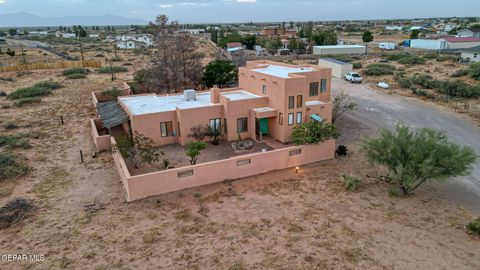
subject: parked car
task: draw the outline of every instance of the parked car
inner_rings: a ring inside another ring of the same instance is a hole
[[[352,83],[361,83],[363,79],[361,75],[359,73],[355,72],[348,72],[350,73],[346,73],[344,78],[346,81],[350,81]]]

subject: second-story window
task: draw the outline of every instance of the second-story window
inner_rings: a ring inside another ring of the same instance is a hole
[[[303,105],[303,95],[297,95],[297,108],[301,108]]]
[[[327,79],[321,79],[321,84],[320,91],[321,93],[325,93],[327,90]]]
[[[295,97],[293,96],[289,96],[288,99],[288,109],[293,109],[295,104]]]
[[[262,85],[262,94],[265,95],[266,95],[266,85]]]
[[[314,96],[318,96],[319,92],[319,82],[311,82],[310,84],[309,91],[309,95],[310,97]]]

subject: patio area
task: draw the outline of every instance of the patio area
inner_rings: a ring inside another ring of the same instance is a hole
[[[251,141],[252,145],[248,150],[234,150],[231,144],[239,141],[230,141],[221,140],[217,146],[207,141],[207,148],[201,151],[196,164],[198,164],[225,159],[233,157],[261,152],[264,148],[264,151],[269,151],[275,148],[264,142],[257,142],[247,139],[246,141]],[[161,146],[157,148],[157,153],[164,153],[160,157],[160,162],[151,165],[149,164],[143,164],[140,168],[136,169],[127,162],[131,175],[136,175],[165,170],[161,161],[165,159],[168,159],[170,166],[177,168],[191,165],[190,164],[190,158],[185,153],[185,147],[178,144],[173,144],[169,145]]]

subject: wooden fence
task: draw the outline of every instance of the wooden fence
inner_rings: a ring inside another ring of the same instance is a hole
[[[26,71],[30,70],[53,69],[60,69],[75,68],[82,67],[101,68],[101,61],[97,60],[87,60],[85,61],[60,61],[52,63],[37,63],[21,65],[13,66],[0,66],[0,72],[5,72]]]

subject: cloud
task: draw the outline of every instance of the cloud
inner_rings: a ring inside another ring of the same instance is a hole
[[[161,8],[172,8],[178,6],[202,6],[209,5],[209,3],[201,2],[183,2],[179,3],[164,3],[157,5]]]
[[[258,1],[256,0],[236,0],[236,2],[241,3],[255,3]]]
[[[6,2],[6,0],[0,0],[0,4],[2,4]]]

